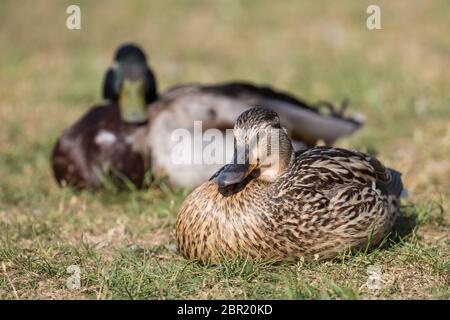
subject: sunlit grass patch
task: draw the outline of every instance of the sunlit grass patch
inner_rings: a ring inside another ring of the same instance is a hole
[[[65,28],[65,2],[1,1],[0,71],[0,298],[135,299],[387,299],[450,298],[449,280],[450,118],[449,36],[450,16],[446,0],[409,3],[406,11],[403,2],[381,1],[383,30],[369,31],[365,26],[367,0],[351,3],[336,2],[262,1],[159,1],[108,2],[108,11],[101,2],[80,1],[83,19],[81,31],[72,32]],[[227,260],[222,265],[206,265],[185,260],[176,250],[174,232],[177,210],[189,191],[169,187],[166,181],[147,179],[149,189],[123,191],[112,189],[93,193],[57,187],[50,170],[49,157],[57,136],[92,106],[99,102],[103,71],[109,66],[115,47],[123,41],[138,41],[147,51],[161,90],[178,83],[195,82],[214,82],[241,79],[272,85],[312,102],[328,99],[337,105],[346,98],[350,100],[349,111],[364,112],[368,122],[358,134],[340,141],[337,145],[373,153],[388,166],[399,170],[410,195],[403,200],[399,219],[394,229],[381,245],[346,254],[332,261],[287,263],[252,262],[242,257]],[[70,274],[67,270],[70,265],[80,266],[81,288],[69,290],[66,282]],[[366,285],[373,265],[380,269],[380,286],[377,290]]]

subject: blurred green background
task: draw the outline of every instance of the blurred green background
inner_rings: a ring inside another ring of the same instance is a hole
[[[421,1],[253,1],[162,1],[3,1],[0,6],[0,233],[2,248],[0,259],[5,262],[11,281],[3,274],[0,278],[0,297],[14,297],[10,286],[15,280],[19,297],[122,297],[127,291],[120,281],[137,283],[137,273],[113,273],[121,279],[118,284],[98,277],[98,266],[79,248],[105,242],[107,251],[94,246],[109,271],[125,262],[108,250],[123,250],[131,243],[137,243],[154,254],[152,246],[173,246],[173,228],[177,207],[187,191],[156,185],[152,190],[115,195],[104,193],[93,195],[57,189],[49,167],[49,155],[57,136],[92,106],[99,102],[103,73],[109,65],[115,48],[124,41],[134,41],[146,49],[161,90],[180,83],[193,82],[211,83],[238,79],[273,85],[310,101],[329,100],[337,102],[349,97],[351,110],[364,113],[368,123],[357,135],[337,143],[341,146],[377,152],[377,156],[388,165],[403,171],[405,183],[411,194],[409,201],[422,212],[432,212],[438,207],[440,223],[427,225],[422,231],[424,238],[431,237],[439,255],[448,248],[448,230],[446,226],[450,193],[450,13],[447,0]],[[138,297],[232,297],[290,297],[287,290],[275,291],[263,272],[264,279],[255,284],[237,286],[227,278],[218,269],[195,271],[177,291],[172,287],[155,296],[133,287]],[[74,261],[91,268],[85,280],[86,290],[75,293],[64,290],[65,265]],[[438,274],[437,281],[430,280],[432,289],[416,292],[416,296],[442,296],[442,272],[448,275],[448,261],[440,270],[422,274],[429,279]],[[81,30],[67,30],[66,7],[77,3],[81,9]],[[366,9],[372,3],[381,7],[382,30],[368,30]],[[372,297],[346,281],[346,275],[332,280],[350,290],[349,297]],[[192,289],[204,280],[218,281],[220,289],[205,289],[205,296]],[[186,263],[165,247],[173,262],[168,262],[167,270],[177,270]],[[30,255],[43,260],[55,269],[23,264]],[[411,291],[394,291],[385,297],[408,297]],[[124,238],[107,236],[116,227],[123,231]],[[345,297],[346,291],[333,291],[330,297]],[[351,273],[362,266],[357,261],[348,267]],[[318,292],[330,290],[328,285],[318,283]],[[332,266],[321,269],[321,275],[334,270]],[[418,243],[428,249],[427,242],[420,238]],[[318,297],[311,288],[309,297]],[[157,285],[151,285],[148,290],[154,292]]]

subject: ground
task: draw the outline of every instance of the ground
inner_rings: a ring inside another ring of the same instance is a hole
[[[398,299],[449,299],[450,103],[450,36],[450,12],[447,1],[282,1],[127,1],[77,1],[81,8],[82,30],[69,31],[65,26],[67,1],[2,1],[0,5],[0,231],[0,299],[112,299],[192,299],[240,298],[247,299]],[[400,218],[393,233],[382,245],[328,262],[286,264],[254,263],[241,259],[225,262],[220,266],[206,266],[187,261],[175,252],[174,227],[178,206],[189,191],[168,187],[164,180],[154,182],[149,190],[118,193],[111,190],[94,194],[57,188],[49,167],[49,154],[58,135],[100,99],[100,88],[104,70],[108,67],[114,49],[119,43],[130,40],[140,43],[147,50],[162,90],[177,83],[208,82],[242,79],[273,85],[311,101],[325,99],[338,103],[348,97],[351,109],[366,114],[367,124],[358,134],[340,141],[337,145],[375,153],[387,165],[401,171],[410,196],[403,200]],[[366,29],[366,6],[375,3],[381,7],[382,30]],[[81,288],[69,290],[66,285],[71,264],[80,268]],[[370,286],[370,269],[379,267],[380,274],[378,285]]]

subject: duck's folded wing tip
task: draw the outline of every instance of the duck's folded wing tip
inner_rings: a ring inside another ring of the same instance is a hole
[[[358,112],[353,112],[355,113],[351,113],[348,117],[352,122],[356,122],[358,125],[358,127],[360,127],[364,125],[366,123],[367,119],[366,115],[362,113]]]
[[[403,182],[401,178],[402,174],[398,171],[394,169],[390,168],[387,168],[391,178],[388,184],[387,183],[387,187],[389,194],[395,195],[397,197],[405,196],[405,193],[407,194],[407,190],[404,194],[404,189],[405,191],[404,187]]]

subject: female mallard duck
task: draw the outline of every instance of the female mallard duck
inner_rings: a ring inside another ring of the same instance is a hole
[[[116,51],[113,66],[106,72],[103,91],[103,96],[107,103],[99,106],[95,106],[76,123],[62,134],[55,145],[52,156],[52,165],[55,178],[60,185],[67,184],[80,188],[97,189],[103,186],[105,176],[112,179],[112,183],[121,184],[128,180],[137,187],[142,186],[146,167],[145,150],[143,141],[146,130],[148,104],[152,102],[157,98],[156,89],[156,83],[152,72],[147,64],[145,55],[141,49],[131,43],[122,46]]]
[[[390,230],[395,221],[399,203],[399,197],[403,188],[399,172],[384,167],[375,157],[354,151],[329,147],[317,147],[300,151],[296,153],[285,131],[281,129],[280,120],[276,113],[267,109],[253,108],[240,115],[234,127],[235,145],[234,162],[223,167],[208,181],[192,192],[185,200],[180,209],[176,225],[176,238],[180,252],[187,258],[216,263],[223,257],[234,257],[238,255],[255,259],[294,260],[302,257],[307,260],[316,259],[330,259],[349,249],[355,249],[379,242]]]

